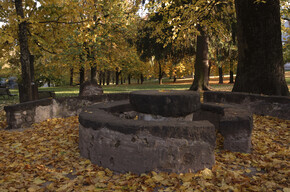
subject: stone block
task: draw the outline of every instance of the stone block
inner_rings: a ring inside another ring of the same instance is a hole
[[[219,130],[222,135],[224,138],[224,149],[237,152],[242,152],[247,153],[251,152],[251,135],[253,127],[253,121],[252,114],[245,110],[239,109],[227,108],[225,111],[225,116],[222,117],[219,124]]]
[[[178,117],[187,115],[192,113],[200,109],[200,96],[198,92],[190,91],[162,91],[152,90],[150,91],[136,91],[130,93],[130,102],[133,107],[135,111],[154,115],[158,115],[166,117]]]

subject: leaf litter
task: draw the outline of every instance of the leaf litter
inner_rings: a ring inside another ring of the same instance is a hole
[[[93,164],[88,160],[81,157],[78,148],[78,117],[74,117],[54,119],[50,119],[34,125],[30,128],[20,131],[13,131],[3,130],[6,126],[5,118],[0,118],[0,159],[0,192],[27,191],[31,192],[52,191],[60,192],[77,191],[145,191],[151,192],[160,191],[231,191],[235,192],[240,191],[266,191],[289,192],[290,188],[289,145],[290,141],[289,137],[290,121],[270,117],[254,116],[254,127],[252,135],[253,150],[251,154],[246,154],[226,151],[221,148],[222,138],[218,134],[217,145],[215,152],[216,164],[210,169],[207,168],[196,173],[187,173],[183,174],[169,173],[157,173],[153,171],[147,174],[136,175],[131,173],[120,174]]]

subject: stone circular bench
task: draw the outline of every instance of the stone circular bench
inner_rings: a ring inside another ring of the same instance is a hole
[[[200,109],[200,96],[198,92],[190,91],[179,91],[173,90],[167,91],[149,90],[144,91],[139,91],[131,92],[130,97],[130,102],[136,111],[144,113],[156,115],[160,115],[166,117],[175,117],[184,116],[189,114],[199,109]]]
[[[138,174],[153,171],[178,172],[176,173],[195,171],[212,167],[214,163],[214,152],[216,136],[215,135],[215,127],[207,121],[197,121],[193,122],[185,121],[146,121],[120,118],[118,114],[134,110],[132,106],[127,99],[126,101],[119,101],[108,103],[97,104],[86,108],[79,116],[80,127],[79,128],[79,144],[80,152],[82,156],[89,159],[94,163],[118,172],[132,172]]]
[[[186,91],[171,91],[167,92],[149,91],[139,91],[130,94],[130,102],[128,100],[97,104],[86,108],[79,116],[80,127],[79,130],[79,144],[81,155],[89,159],[94,163],[118,172],[125,172],[142,173],[152,171],[156,171],[175,172],[179,173],[184,172],[197,171],[207,167],[210,168],[214,163],[214,152],[216,136],[215,130],[218,130],[224,138],[224,149],[240,152],[251,152],[251,135],[253,124],[252,114],[248,110],[229,105],[210,103],[206,103],[200,104],[199,99],[196,102],[198,93]]]

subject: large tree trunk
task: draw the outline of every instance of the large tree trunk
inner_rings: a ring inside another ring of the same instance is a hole
[[[198,25],[198,27],[197,27],[200,33],[200,34],[197,38],[197,48],[195,66],[194,64],[195,69],[194,80],[190,88],[190,90],[195,90],[193,91],[202,90],[209,90],[208,85],[209,80],[208,71],[209,66],[208,55],[208,37],[202,27]]]
[[[111,75],[111,71],[107,71],[106,82],[107,85],[111,84],[110,83]]]
[[[131,74],[128,74],[128,84],[131,84]]]
[[[219,67],[219,84],[223,84],[223,70],[221,64]]]
[[[22,89],[20,92],[20,102],[24,102],[33,100],[33,90],[31,85],[32,81],[31,70],[31,57],[28,45],[28,38],[27,34],[28,30],[27,27],[28,25],[26,20],[22,21],[18,24],[18,37],[20,48],[20,59],[21,65]],[[17,16],[22,18],[23,20],[24,18],[24,14],[23,9],[22,0],[15,0],[15,4]]]
[[[97,81],[97,67],[95,66],[91,66],[91,82],[96,81]]]
[[[140,76],[141,85],[142,83],[143,85],[144,79],[144,77],[142,73]],[[139,81],[138,79],[138,83],[139,85]]]
[[[119,77],[121,73],[121,70],[119,73],[118,68],[116,68],[116,73],[115,71],[116,76],[115,74],[116,78],[116,85],[120,84],[119,83]]]
[[[268,0],[264,3],[255,3],[255,0],[236,0],[235,3],[237,15],[237,20],[238,54],[239,52],[237,75],[233,90],[235,92],[244,92],[271,95],[289,95],[289,91],[285,79],[284,73],[282,51],[281,34],[280,7],[279,0]]]
[[[83,83],[85,79],[85,70],[83,66],[82,65],[79,71],[80,79],[80,85],[83,84]]]

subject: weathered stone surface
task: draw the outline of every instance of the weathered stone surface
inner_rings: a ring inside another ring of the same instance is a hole
[[[119,172],[126,172],[130,171],[136,173],[140,173],[152,171],[181,172],[197,171],[206,167],[211,167],[214,163],[215,131],[214,126],[207,121],[198,121],[194,122],[184,121],[148,121],[123,119],[111,113],[113,110],[115,114],[122,108],[117,106],[122,106],[130,112],[129,101],[120,101],[118,102],[97,104],[86,108],[79,116],[80,125],[79,142],[80,151],[82,156],[89,158],[92,162]],[[127,111],[119,111],[119,113],[123,113]]]
[[[246,108],[252,112],[253,113],[259,115],[265,115],[277,117],[283,119],[285,119],[290,120],[290,97],[284,96],[272,96],[253,94],[246,93],[230,92],[204,92],[204,102],[227,103],[232,104],[236,104],[240,105],[236,107],[242,108]]]
[[[84,82],[84,83],[80,85],[80,89],[79,96],[86,96],[99,95],[103,94],[103,90],[101,86],[100,87],[96,81],[88,81]]]
[[[79,132],[79,142],[80,151],[82,156],[89,159],[94,163],[112,170],[123,173],[128,171],[139,174],[152,171],[172,172],[181,173],[200,170],[206,168],[210,168],[214,163],[214,156],[213,147],[208,143],[201,141],[190,140],[181,138],[162,138],[151,135],[150,133],[144,130],[134,134],[125,134],[105,128],[95,130],[90,128],[86,128],[80,125]]]
[[[237,152],[242,152],[247,153],[251,152],[251,135],[253,127],[253,121],[252,114],[246,111],[247,110],[232,108],[229,108],[225,109],[225,114],[221,119],[219,125],[219,130],[223,136],[224,138],[224,149]]]
[[[224,149],[237,152],[243,152],[247,153],[251,152],[251,135],[253,127],[252,113],[244,108],[240,108],[234,105],[224,104],[206,103],[201,105],[201,110],[193,114],[193,120],[207,120],[214,124],[217,130],[221,133],[224,138]]]
[[[46,106],[39,106],[35,108],[35,113],[34,122],[40,122],[48,119],[51,118],[52,114],[52,106],[50,105]],[[31,116],[30,119],[32,120]]]
[[[90,96],[76,97],[67,97],[51,99],[51,98],[22,103],[14,105],[7,106],[3,107],[6,112],[7,123],[8,125],[7,129],[15,129],[19,128],[28,127],[32,125],[33,123],[41,121],[46,119],[53,118],[58,118],[71,116],[78,115],[85,106],[91,105],[95,103],[111,101],[127,99],[129,98],[129,93],[122,93],[120,94],[107,94]]]
[[[130,97],[130,102],[134,109],[136,111],[149,114],[158,115],[166,117],[178,117],[187,115],[194,112],[200,108],[200,97],[198,92],[190,91],[161,91],[154,90],[150,91],[139,91],[131,92]]]

